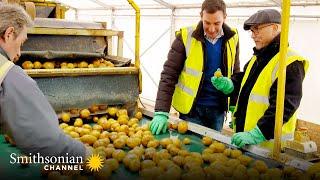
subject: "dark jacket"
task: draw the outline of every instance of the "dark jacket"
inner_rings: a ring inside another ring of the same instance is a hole
[[[182,38],[180,34],[178,34],[175,39],[168,54],[168,58],[164,65],[159,84],[156,102],[155,111],[160,111],[169,112],[171,106],[172,98],[173,93],[175,89],[175,85],[177,84],[179,76],[184,66],[186,59],[186,53]],[[222,58],[223,60],[220,67],[223,75],[226,76],[227,74],[227,51],[226,42],[235,34],[230,27],[223,23],[223,29],[224,33],[222,47],[221,52],[222,50]],[[201,59],[206,60],[204,31],[202,21],[200,21],[192,35],[192,37],[202,42],[203,51],[204,57]],[[234,66],[233,73],[240,72],[239,51],[239,42],[237,45],[235,62]],[[201,83],[198,91],[198,95],[201,90]],[[227,103],[227,95],[225,98]],[[226,102],[225,104],[225,110],[226,108]]]
[[[263,69],[274,56],[279,52],[280,44],[280,35],[278,35],[268,46],[260,50],[256,50],[254,47],[254,54],[258,57],[252,68],[247,80],[238,97],[238,106],[237,110],[234,115],[236,118],[236,132],[240,132],[244,131],[244,128],[248,99],[251,91],[259,75]],[[302,97],[302,84],[305,74],[303,65],[300,61],[296,61],[287,66],[286,73],[285,95],[284,106],[284,110],[283,123],[287,122],[289,119],[298,108]],[[259,120],[257,125],[267,140],[275,138],[274,137],[275,115],[276,111],[277,82],[277,81],[277,79],[271,87],[270,91],[269,100],[270,106],[266,111],[263,117]],[[238,94],[240,89],[242,79],[245,71],[249,62],[244,66],[244,72],[235,74],[232,78],[235,88],[234,93]]]

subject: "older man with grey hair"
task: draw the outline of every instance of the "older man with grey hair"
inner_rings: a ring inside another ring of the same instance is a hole
[[[0,107],[1,111],[0,118],[0,130],[5,133],[10,135],[18,147],[26,154],[32,153],[33,154],[39,153],[46,156],[48,155],[63,156],[67,154],[70,156],[85,157],[90,151],[79,141],[77,141],[66,135],[63,132],[59,127],[57,115],[52,107],[33,79],[28,76],[21,68],[13,63],[19,59],[20,55],[20,48],[27,39],[27,27],[32,25],[32,21],[24,9],[16,5],[11,5],[0,2],[0,80],[1,84],[0,89]]]
[[[273,145],[272,141],[266,141],[274,138],[275,117],[276,109],[277,85],[279,65],[280,58],[279,57],[281,26],[281,13],[274,9],[265,9],[257,12],[248,18],[244,24],[244,30],[251,30],[251,37],[256,45],[253,49],[254,53],[251,59],[244,67],[244,72],[233,77],[233,81],[238,98],[235,110],[233,115],[236,134],[232,136],[232,143],[242,148],[245,144],[258,144],[262,143],[267,147],[271,148]],[[308,60],[301,56],[291,48],[288,48],[287,56],[285,60],[286,66],[286,76],[284,108],[282,134],[283,140],[291,139],[295,130],[297,118],[297,112],[302,96],[302,83],[309,66]]]

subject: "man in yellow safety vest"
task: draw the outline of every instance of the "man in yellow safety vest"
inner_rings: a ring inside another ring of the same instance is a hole
[[[233,136],[231,142],[237,146],[242,147],[247,144],[258,144],[262,143],[267,147],[272,147],[273,143],[274,133],[276,105],[277,87],[277,83],[279,67],[279,56],[281,25],[281,15],[277,10],[271,9],[265,9],[257,12],[244,22],[244,30],[251,30],[251,36],[255,43],[254,54],[250,61],[244,66],[244,73],[240,73],[234,76],[233,80],[235,91],[238,95],[237,103],[233,115],[233,120],[234,128],[236,132]],[[297,118],[297,112],[302,96],[302,83],[308,68],[309,64],[306,59],[290,48],[288,48],[286,60],[286,79],[285,90],[284,111],[282,133],[282,140],[292,139],[295,130]]]
[[[237,30],[231,28],[224,23],[226,18],[226,6],[223,0],[205,0],[202,5],[201,12],[201,21],[195,26],[186,27],[177,32],[176,37],[168,54],[168,60],[166,61],[161,75],[156,102],[154,117],[151,123],[151,130],[153,134],[157,134],[166,132],[167,128],[168,113],[171,105],[180,113],[180,118],[192,122],[220,131],[223,125],[225,112],[228,110],[228,96],[233,90],[233,85],[231,80],[229,79],[233,73],[239,72],[239,47]],[[217,69],[221,69],[221,74],[227,77],[217,78],[213,77]],[[213,82],[218,85],[215,88],[212,84]]]

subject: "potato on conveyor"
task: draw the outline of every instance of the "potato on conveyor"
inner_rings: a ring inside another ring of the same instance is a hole
[[[212,138],[207,136],[204,136],[202,139],[202,143],[207,146],[211,145],[212,143]]]
[[[186,137],[186,138],[183,139],[183,144],[188,145],[192,142],[191,141],[190,139]]]
[[[64,112],[62,112],[61,115],[61,120],[66,123],[70,122],[70,113]]]
[[[118,161],[118,162],[122,162],[122,161],[126,155],[126,154],[123,150],[119,149],[117,149],[112,153],[112,157]]]
[[[178,127],[178,131],[181,135],[182,134],[186,133],[188,129],[188,125],[186,121],[182,121],[180,122],[179,122]]]
[[[33,69],[34,68],[34,64],[30,61],[26,61],[22,63],[23,70],[24,69]]]
[[[76,118],[74,124],[75,127],[82,127],[83,126],[83,122],[81,118]]]
[[[81,138],[80,136],[80,140],[84,143],[91,145],[95,143],[97,141],[97,137],[96,137],[92,135],[83,135]]]
[[[88,68],[88,63],[86,61],[82,61],[78,64],[78,68]]]
[[[114,107],[109,107],[107,110],[107,112],[109,115],[114,117],[117,113],[118,112],[118,108]]]
[[[139,120],[143,119],[142,118],[142,114],[139,110],[135,115],[134,117],[138,119]]]
[[[43,68],[46,69],[54,69],[55,65],[54,62],[46,62],[44,63],[43,64]]]
[[[253,167],[260,173],[265,173],[268,169],[268,168],[264,161],[258,160],[257,159],[254,163]]]
[[[242,155],[242,152],[239,150],[232,150],[231,153],[231,158],[237,158]]]
[[[142,170],[150,168],[156,167],[156,164],[151,160],[148,159],[141,162],[141,170]]]
[[[32,64],[34,65],[34,69],[41,69],[42,67],[42,66],[41,62],[37,61],[36,61]]]
[[[109,158],[111,159],[107,159],[104,164],[110,167],[112,171],[116,171],[119,167],[119,164],[117,160],[113,158]]]
[[[122,115],[124,115],[128,116],[128,113],[126,109],[119,109],[116,113],[117,117],[118,117]]]
[[[84,119],[87,119],[90,115],[90,111],[87,109],[82,109],[80,112],[80,117]]]

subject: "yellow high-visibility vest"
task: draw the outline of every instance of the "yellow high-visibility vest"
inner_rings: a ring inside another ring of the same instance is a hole
[[[10,69],[14,66],[14,63],[8,60],[7,58],[0,54],[0,83],[1,85],[3,81],[6,76],[6,75]]]
[[[186,27],[181,29],[178,33],[181,33],[182,39],[185,47],[187,60],[185,62],[184,67],[179,77],[178,82],[176,85],[172,100],[172,105],[175,109],[181,113],[185,114],[189,113],[191,109],[195,99],[198,92],[199,85],[200,85],[203,73],[203,52],[202,45],[201,41],[199,41],[192,37],[192,34],[197,26]],[[228,69],[227,76],[230,78],[232,74],[236,56],[236,49],[238,42],[238,34],[236,29],[232,29],[235,33],[233,37],[229,39],[226,43],[227,51],[227,61]]]
[[[245,120],[244,131],[249,131],[255,128],[260,118],[262,117],[269,106],[269,95],[271,87],[275,81],[278,77],[279,69],[279,51],[269,62],[264,68],[258,77],[250,93],[247,107]],[[283,124],[282,131],[282,139],[283,141],[294,138],[293,137],[296,125],[297,117],[297,111],[289,119],[286,123]],[[306,74],[309,66],[308,60],[301,56],[296,53],[296,52],[289,48],[288,51],[286,61],[286,66],[290,65],[292,62],[299,61],[303,62],[304,68]],[[256,56],[253,56],[250,61],[243,77],[239,94],[240,94],[243,87],[246,82],[251,70],[253,65],[256,60]],[[265,147],[270,147],[274,144],[270,141],[265,142]],[[238,107],[238,102],[237,102],[234,113],[236,112]],[[235,128],[235,122],[234,124],[234,130]]]

